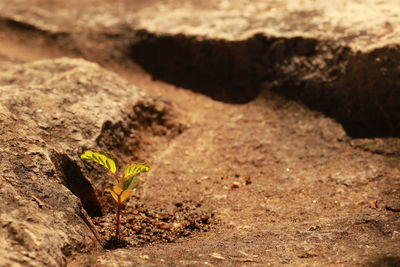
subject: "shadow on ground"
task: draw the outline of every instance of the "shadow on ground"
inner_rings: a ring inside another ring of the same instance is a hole
[[[398,256],[383,256],[385,257],[381,257],[375,258],[369,261],[367,266],[372,267],[393,267],[400,266],[400,257]]]
[[[155,35],[142,30],[135,34],[130,56],[156,79],[162,80],[209,96],[217,100],[232,103],[245,103],[255,98],[263,87],[268,87],[285,97],[294,100],[299,100],[314,110],[318,110],[335,119],[341,123],[349,136],[355,138],[396,137],[400,136],[400,70],[396,65],[400,58],[400,48],[396,46],[374,50],[367,53],[358,53],[345,46],[335,45],[327,41],[303,38],[272,38],[261,35],[255,35],[251,38],[240,41],[231,41],[199,38],[194,36],[176,35]]]

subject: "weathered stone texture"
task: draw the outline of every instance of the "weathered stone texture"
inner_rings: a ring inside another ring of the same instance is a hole
[[[382,1],[378,0],[364,1],[355,1],[337,0],[333,1],[301,0],[279,1],[272,0],[262,1],[258,0],[248,1],[237,0],[199,1],[145,1],[147,2],[122,0],[114,1],[71,1],[67,3],[59,1],[51,5],[43,5],[41,1],[19,0],[10,5],[8,1],[0,1],[0,16],[6,17],[33,25],[44,30],[55,32],[78,32],[93,29],[97,31],[101,29],[124,27],[132,27],[136,29],[143,29],[158,34],[181,34],[199,36],[213,39],[218,38],[232,41],[246,39],[257,33],[261,33],[270,36],[290,38],[298,36],[306,38],[315,38],[323,40],[333,40],[344,45],[348,45],[357,50],[365,51],[391,44],[398,44],[400,40],[400,20],[399,16],[400,8],[397,1]]]
[[[0,262],[5,265],[18,263],[24,266],[57,266],[66,264],[66,257],[78,251],[87,251],[99,246],[99,242],[87,224],[87,213],[95,215],[101,213],[100,207],[89,181],[82,175],[76,162],[80,153],[84,147],[93,147],[104,121],[119,120],[124,109],[141,98],[141,92],[116,76],[102,69],[95,64],[81,60],[62,58],[19,65],[8,64],[0,67],[0,146],[0,193],[1,197],[0,210]]]

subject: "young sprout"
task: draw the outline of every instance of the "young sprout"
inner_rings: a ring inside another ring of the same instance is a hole
[[[120,219],[121,209],[124,205],[128,198],[132,195],[133,191],[137,186],[139,182],[138,174],[144,172],[148,172],[150,168],[147,164],[136,164],[136,163],[127,165],[123,174],[119,175],[118,172],[119,167],[118,160],[109,153],[101,151],[93,150],[89,150],[80,156],[82,159],[86,159],[94,161],[100,164],[106,168],[113,173],[114,177],[114,183],[113,187],[109,189],[109,191],[117,204],[116,219],[115,230],[116,228],[116,239],[119,240],[120,228]]]

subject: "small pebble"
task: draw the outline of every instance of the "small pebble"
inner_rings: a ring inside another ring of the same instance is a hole
[[[235,189],[240,187],[240,182],[233,182],[231,186],[231,189]]]

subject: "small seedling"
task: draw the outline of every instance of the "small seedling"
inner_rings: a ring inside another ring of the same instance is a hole
[[[120,226],[120,219],[121,209],[125,204],[125,203],[132,194],[134,189],[136,188],[139,182],[138,174],[144,172],[148,172],[150,168],[147,164],[136,164],[136,163],[127,165],[125,169],[124,174],[119,175],[118,172],[119,167],[118,160],[109,153],[101,151],[89,150],[80,156],[82,159],[86,159],[94,161],[100,164],[105,167],[114,174],[114,185],[109,191],[117,204],[116,221],[115,227],[116,231],[116,239],[119,240]]]

